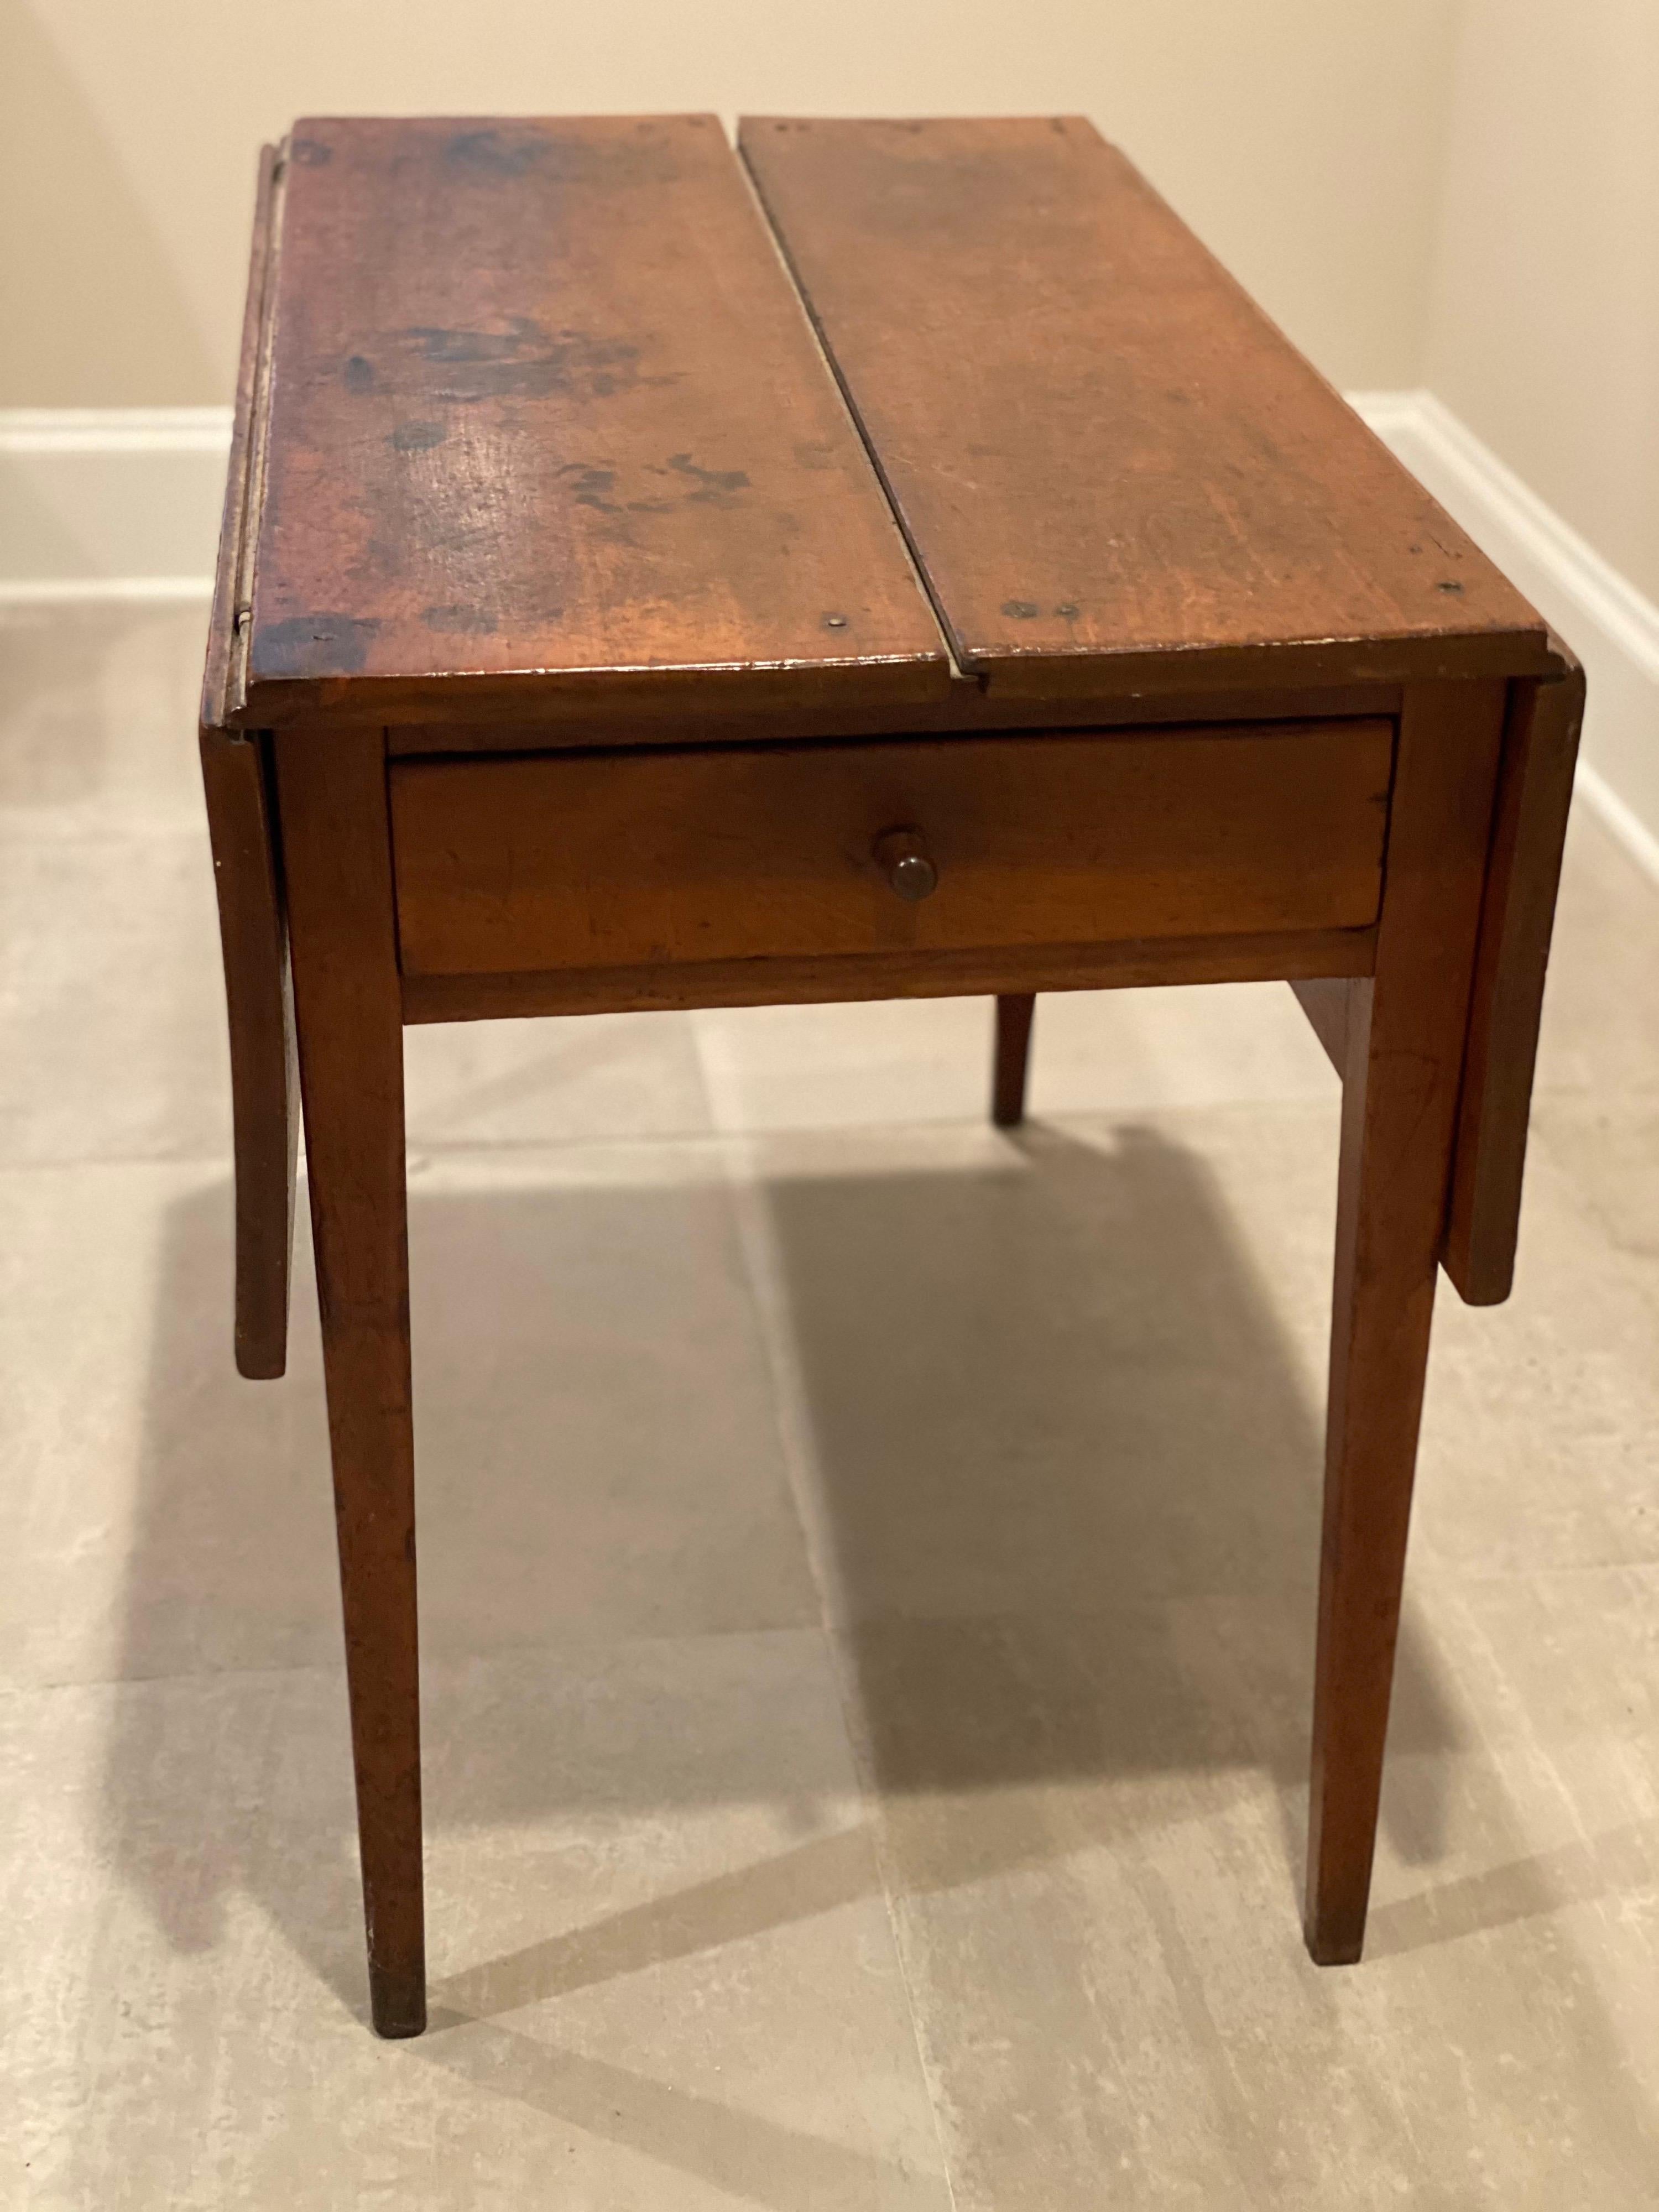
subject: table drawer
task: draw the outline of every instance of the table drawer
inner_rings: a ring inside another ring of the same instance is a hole
[[[1392,723],[1366,720],[982,738],[395,761],[389,768],[401,956],[406,975],[434,976],[644,967],[760,958],[1066,945],[1366,927],[1377,915],[1392,751]],[[892,863],[907,850],[917,857],[904,889],[935,888],[916,899],[895,890]]]

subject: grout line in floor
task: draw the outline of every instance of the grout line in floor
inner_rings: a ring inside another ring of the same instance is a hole
[[[635,1631],[578,1630],[562,1636],[500,1643],[477,1650],[422,1651],[422,1676],[471,1669],[483,1664],[538,1655],[568,1657],[589,1650],[610,1652],[695,1643],[699,1644],[775,1638],[789,1638],[823,1632],[823,1625],[803,1624],[742,1625],[700,1628],[679,1633],[651,1634]],[[0,1680],[0,1704],[69,1692],[199,1683],[259,1682],[312,1677],[345,1683],[344,1653],[337,1660],[296,1660],[270,1664],[163,1668],[146,1673],[88,1673],[34,1681]]]

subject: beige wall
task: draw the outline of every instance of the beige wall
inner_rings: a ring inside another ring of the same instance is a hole
[[[1638,588],[1659,601],[1659,0],[1468,0],[1456,64],[1440,241],[1422,380]]]
[[[1352,386],[1413,382],[1420,359],[1458,0],[25,0],[0,1],[0,405],[90,406],[208,403],[228,397],[255,148],[304,112],[619,112],[694,108],[835,113],[1085,111],[1122,144],[1334,380]]]

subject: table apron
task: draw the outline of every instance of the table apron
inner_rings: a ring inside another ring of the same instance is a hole
[[[1375,928],[1261,934],[925,956],[872,956],[699,963],[673,968],[404,977],[403,1017],[408,1024],[598,1012],[684,1010],[702,1007],[866,1001],[880,1000],[1364,975],[1374,972]]]

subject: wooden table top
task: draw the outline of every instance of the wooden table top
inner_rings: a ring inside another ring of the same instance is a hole
[[[1121,153],[1080,118],[925,122],[745,120],[738,142],[893,499],[960,665],[998,687],[1054,696],[1162,672],[1219,681],[1247,673],[1415,676],[1513,674],[1543,646],[1541,620],[1256,307]]]
[[[324,714],[418,725],[509,720],[825,726],[970,726],[989,698],[1014,708],[1254,685],[1345,685],[1557,672],[1541,621],[1253,305],[1124,159],[1078,118],[925,123],[748,122],[739,140],[760,200],[714,118],[327,121],[297,125],[266,196],[243,377],[246,486],[233,489],[205,720],[257,727]]]

